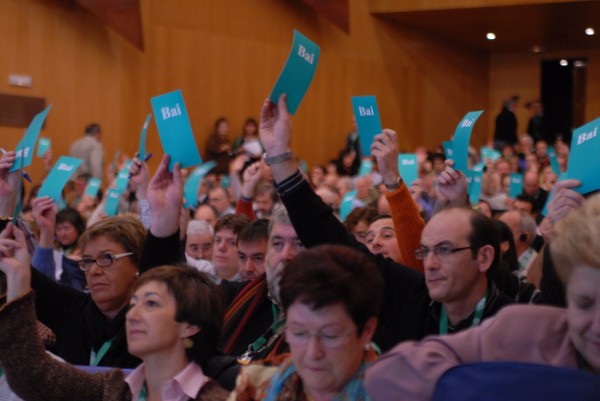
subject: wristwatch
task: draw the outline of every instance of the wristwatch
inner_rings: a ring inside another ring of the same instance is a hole
[[[385,187],[390,191],[394,191],[398,189],[399,189],[403,182],[402,177],[399,176],[398,178],[393,184],[389,185],[386,183],[385,182]]]
[[[293,153],[290,151],[274,156],[270,156],[266,153],[264,159],[266,165],[270,166],[274,164],[289,160],[293,158]]]

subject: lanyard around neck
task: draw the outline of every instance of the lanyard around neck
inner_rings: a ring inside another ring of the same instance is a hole
[[[111,346],[114,339],[114,337],[109,340],[102,344],[102,345],[97,353],[94,352],[93,347],[90,354],[90,366],[98,366],[98,365],[102,359],[106,354]]]
[[[474,316],[470,327],[475,327],[479,325],[481,321],[483,316],[483,312],[486,304],[487,296],[487,292],[481,299],[476,306]],[[442,303],[441,309],[441,313],[439,325],[439,334],[442,335],[448,334],[449,321],[446,310]]]
[[[254,342],[248,346],[248,348],[246,352],[237,359],[240,364],[249,364],[255,356],[265,350],[278,336],[280,327],[284,325],[286,321],[284,316],[280,318],[279,308],[273,303],[272,305],[273,323],[265,333]]]
[[[147,387],[145,381],[141,389],[137,398],[137,401],[146,401],[147,399]]]

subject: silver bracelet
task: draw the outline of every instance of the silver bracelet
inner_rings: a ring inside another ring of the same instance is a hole
[[[270,166],[270,165],[278,163],[289,160],[293,158],[293,153],[290,151],[274,156],[268,156],[266,153],[264,160],[266,165]]]

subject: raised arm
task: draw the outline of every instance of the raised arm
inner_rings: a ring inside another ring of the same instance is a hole
[[[414,251],[420,246],[420,240],[425,224],[414,201],[404,181],[400,178],[398,166],[398,148],[396,132],[384,128],[383,133],[375,136],[371,149],[372,154],[377,159],[379,171],[385,184],[389,191],[386,195],[389,205],[399,248],[401,253],[402,260],[404,264],[423,273],[423,262],[415,258]]]
[[[148,186],[147,197],[151,213],[150,229],[146,238],[142,252],[140,264],[140,273],[151,268],[165,264],[171,264],[180,262],[179,241],[179,225],[181,209],[183,204],[183,180],[179,163],[176,163],[173,172],[168,172],[169,156],[165,155]]]
[[[245,214],[253,221],[257,218],[252,207],[252,202],[254,198],[258,184],[259,183],[264,165],[262,161],[258,161],[247,167],[243,174],[243,179],[241,191],[241,195],[236,204],[236,213],[241,214]]]
[[[35,249],[32,265],[33,267],[51,279],[55,280],[55,263],[53,253],[53,242],[55,230],[55,224],[57,209],[55,202],[48,196],[35,198],[32,203],[32,214],[40,230],[39,242]]]
[[[26,247],[24,235],[10,224],[0,236],[0,270],[7,275],[7,304],[0,309],[0,362],[12,390],[22,398],[30,401],[57,400],[69,401],[73,399],[102,400],[108,394],[114,394],[115,399],[123,399],[127,391],[127,387],[123,380],[123,373],[118,369],[102,375],[91,375],[81,371],[68,364],[60,362],[52,358],[45,352],[41,339],[37,333],[35,320],[36,314],[33,306],[34,296],[30,284],[29,256]]]
[[[10,173],[9,171],[16,159],[16,155],[14,151],[10,151],[0,156],[0,216],[11,217],[13,216],[15,210],[17,197],[18,180],[21,179],[18,171]]]

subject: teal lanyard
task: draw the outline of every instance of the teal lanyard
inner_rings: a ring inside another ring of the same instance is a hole
[[[280,327],[284,325],[286,321],[285,317],[279,318],[279,308],[274,304],[272,304],[273,324],[269,328],[266,333],[259,337],[256,341],[249,345],[248,350],[238,358],[238,362],[242,364],[246,364],[250,363],[255,355],[261,352],[269,346],[278,336]]]
[[[97,353],[94,352],[93,347],[90,354],[90,366],[98,366],[98,365],[102,359],[106,354],[111,346],[114,339],[115,338],[113,338],[102,344],[102,345]]]
[[[0,367],[0,379],[3,377],[4,373],[3,369]]]
[[[475,314],[472,322],[471,327],[475,327],[479,325],[482,319],[483,313],[486,304],[487,296],[487,292],[481,299],[478,303],[475,309]],[[442,303],[441,309],[441,313],[439,325],[439,334],[444,335],[448,334],[448,329],[449,323],[447,313]]]
[[[147,399],[147,387],[145,381],[141,389],[140,390],[137,400],[138,401],[146,401]]]

